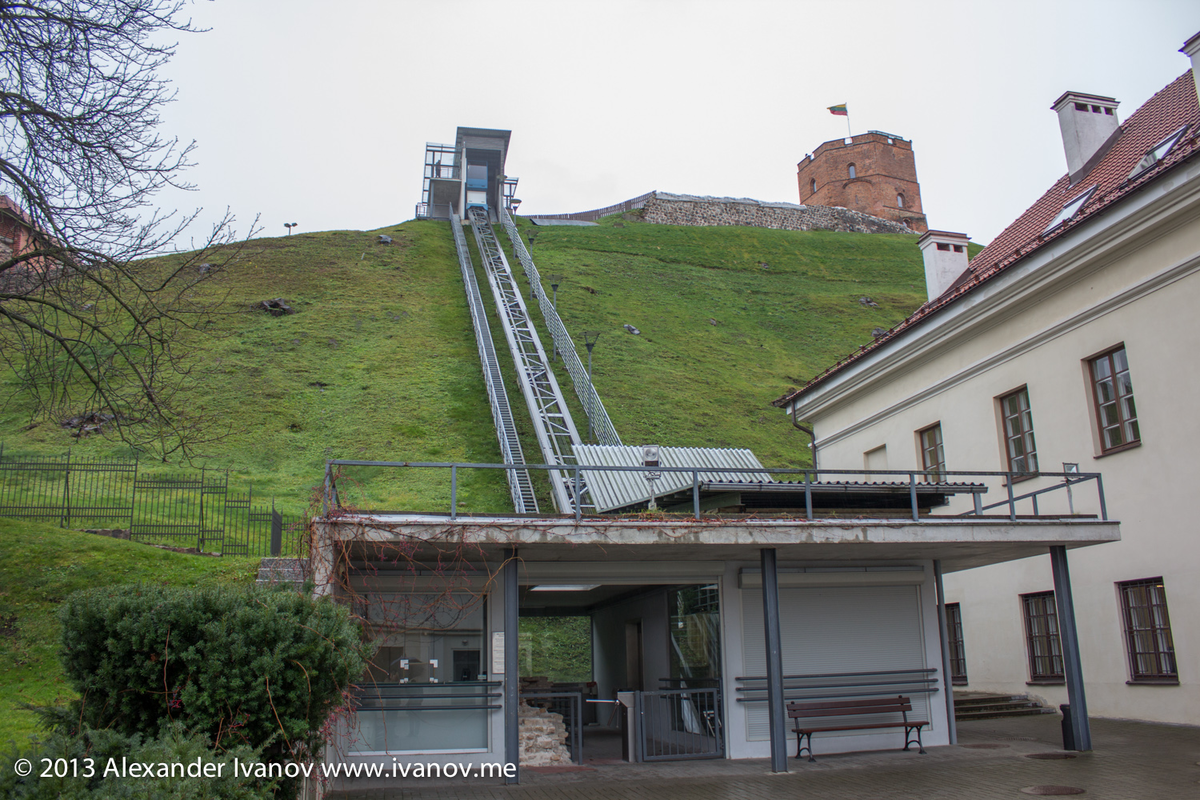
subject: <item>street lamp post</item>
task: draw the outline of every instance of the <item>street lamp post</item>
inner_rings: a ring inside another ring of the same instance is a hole
[[[592,441],[593,431],[593,419],[594,405],[596,394],[592,380],[592,357],[593,349],[601,333],[598,331],[584,331],[583,335],[589,358],[588,361],[588,387],[589,385],[587,416],[588,416],[588,441]]]
[[[560,279],[553,275],[551,285],[553,294],[552,307],[556,314],[557,298],[557,290],[559,286],[558,281]],[[553,356],[557,362],[559,354],[557,348],[557,340],[553,340]]]

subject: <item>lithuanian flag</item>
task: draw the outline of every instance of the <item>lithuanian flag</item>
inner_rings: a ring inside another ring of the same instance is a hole
[[[842,116],[848,116],[847,104],[843,104],[827,107],[831,114]]]

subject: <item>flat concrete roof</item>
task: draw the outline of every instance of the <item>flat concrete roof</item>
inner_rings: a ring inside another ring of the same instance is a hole
[[[945,573],[1044,554],[1054,545],[1073,549],[1120,540],[1119,522],[1084,518],[1031,519],[927,517],[919,521],[869,518],[808,520],[784,519],[736,519],[672,520],[631,518],[574,520],[569,518],[476,517],[451,519],[446,515],[358,515],[340,517],[331,522],[317,521],[318,532],[328,528],[333,539],[347,545],[352,558],[369,558],[381,544],[420,541],[428,552],[469,545],[472,556],[484,560],[503,558],[503,550],[516,545],[522,562],[653,561],[758,561],[762,547],[775,548],[779,562],[909,561],[939,559]]]

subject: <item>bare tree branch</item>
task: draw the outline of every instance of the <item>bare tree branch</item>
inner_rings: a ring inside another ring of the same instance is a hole
[[[21,377],[25,397],[32,398],[38,417],[53,419],[79,413],[106,413],[125,442],[165,458],[176,451],[188,456],[196,445],[218,434],[205,429],[196,397],[198,389],[181,333],[204,328],[216,309],[196,288],[217,276],[238,251],[228,211],[199,250],[171,259],[145,259],[174,250],[173,243],[197,217],[162,213],[152,203],[162,187],[190,188],[181,178],[196,145],[161,136],[159,112],[175,96],[158,73],[175,53],[176,44],[161,43],[172,34],[197,31],[184,16],[184,0],[0,0],[0,190],[16,202],[0,202],[0,359]]]

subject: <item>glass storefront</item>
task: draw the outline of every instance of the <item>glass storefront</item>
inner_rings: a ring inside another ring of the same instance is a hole
[[[488,683],[483,640],[486,627],[486,601],[480,596],[466,592],[439,593],[371,593],[366,598],[368,633],[379,646],[363,679],[356,731],[352,738],[353,752],[430,752],[442,750],[487,750],[488,744],[487,723],[490,707],[499,706],[499,687]]]

